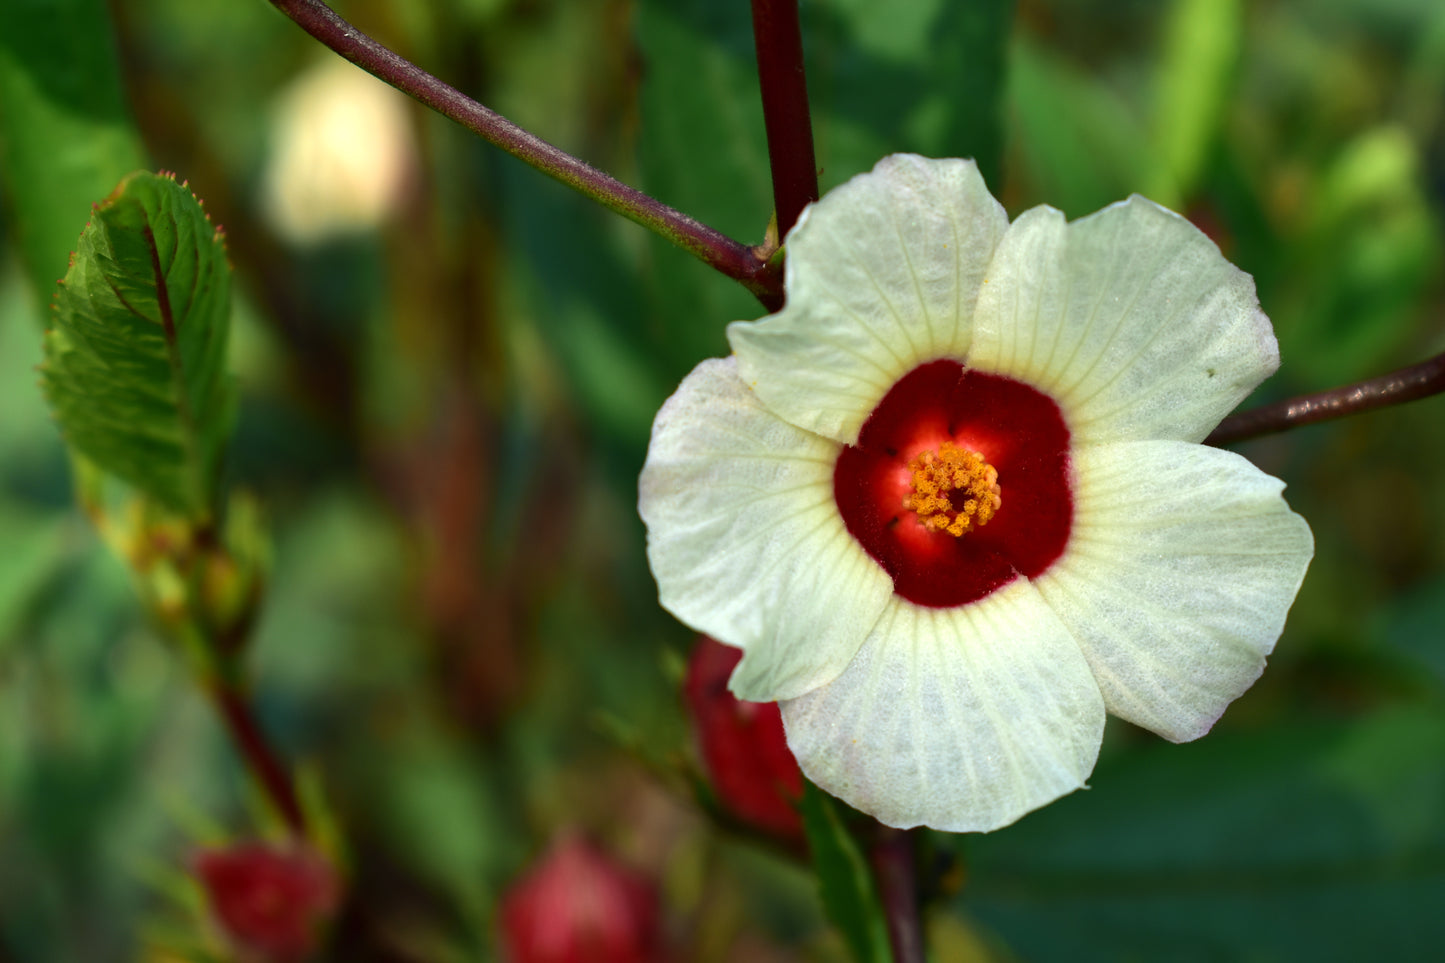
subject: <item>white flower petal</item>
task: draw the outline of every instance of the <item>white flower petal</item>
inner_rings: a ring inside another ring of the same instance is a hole
[[[1101,698],[1088,666],[1068,632],[1026,579],[1020,579],[979,602],[950,609],[922,608],[895,597],[845,673],[816,691],[781,704],[788,741],[805,774],[819,786],[890,826],[907,827],[922,824],[946,831],[986,831],[1009,824],[1027,812],[1082,786],[1092,769],[1100,746],[1105,714]]]
[[[787,239],[786,308],[763,321],[730,325],[727,333],[745,380],[771,410],[796,425],[849,445],[855,442],[862,424],[892,384],[918,364],[945,356],[962,360],[969,347],[974,303],[992,253],[1008,224],[1003,208],[991,197],[973,161],[928,159],[912,155],[892,155],[808,208]]]
[[[1094,447],[1075,452],[1075,522],[1064,557],[1033,583],[1078,640],[1097,678],[1109,711],[1176,742],[1191,740],[1206,733],[1228,705],[1257,679],[1278,637],[1314,550],[1306,521],[1289,510],[1280,493],[1284,485],[1234,453],[1181,442],[1136,442]]]
[[[1216,246],[1186,220],[1136,195],[1067,226],[1059,211],[1043,207],[1028,211],[1015,221],[998,247],[978,304],[969,365],[1022,380],[1051,394],[1061,405],[1078,444],[1163,438],[1198,442],[1278,365],[1278,349],[1269,321],[1259,309],[1252,278],[1223,259]]]
[[[766,702],[799,695],[835,678],[849,663],[893,592],[891,580],[846,531],[833,496],[833,468],[839,445],[783,422],[766,410],[737,376],[735,359],[703,361],[659,411],[639,486],[639,512],[647,526],[649,563],[658,582],[661,604],[686,624],[746,651],[730,685],[739,698]]]

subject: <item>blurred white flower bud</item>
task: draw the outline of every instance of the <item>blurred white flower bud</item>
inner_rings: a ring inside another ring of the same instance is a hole
[[[330,59],[301,75],[278,98],[272,123],[272,146],[264,176],[262,200],[264,216],[282,237],[297,244],[313,244],[342,235],[375,230],[397,211],[416,166],[416,146],[403,95],[348,63]]]

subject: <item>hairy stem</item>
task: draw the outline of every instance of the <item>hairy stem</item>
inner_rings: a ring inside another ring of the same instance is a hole
[[[598,170],[532,134],[401,57],[349,24],[320,0],[271,0],[273,5],[313,37],[349,61],[542,172],[685,249],[716,270],[742,284],[771,310],[781,305],[781,279],[752,248],[721,233]]]
[[[1416,400],[1445,392],[1445,351],[1427,360],[1378,377],[1332,389],[1300,396],[1230,415],[1205,440],[1206,444],[1221,445],[1278,432],[1304,425]]]
[[[818,199],[819,193],[797,0],[751,0],[752,16],[779,238],[783,238],[794,225],[806,205]]]
[[[925,958],[915,868],[915,841],[912,833],[880,826],[869,849],[869,855],[888,929],[894,963],[924,963]]]
[[[286,768],[264,735],[249,705],[237,686],[223,675],[211,690],[212,697],[226,727],[248,767],[291,830],[298,836],[305,836],[306,822],[296,791]]]

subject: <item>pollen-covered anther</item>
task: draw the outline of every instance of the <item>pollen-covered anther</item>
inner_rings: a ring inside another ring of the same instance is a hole
[[[944,441],[937,450],[925,450],[909,463],[912,474],[912,491],[904,498],[903,507],[916,513],[922,524],[928,529],[958,536],[989,523],[1001,506],[1001,492],[997,470],[978,453]]]

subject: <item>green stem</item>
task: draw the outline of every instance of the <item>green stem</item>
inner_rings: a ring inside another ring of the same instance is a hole
[[[349,61],[537,169],[695,255],[717,271],[741,283],[771,310],[781,305],[782,296],[781,278],[754,249],[713,229],[606,174],[528,132],[401,57],[346,22],[320,0],[271,0],[273,5],[313,37]]]

